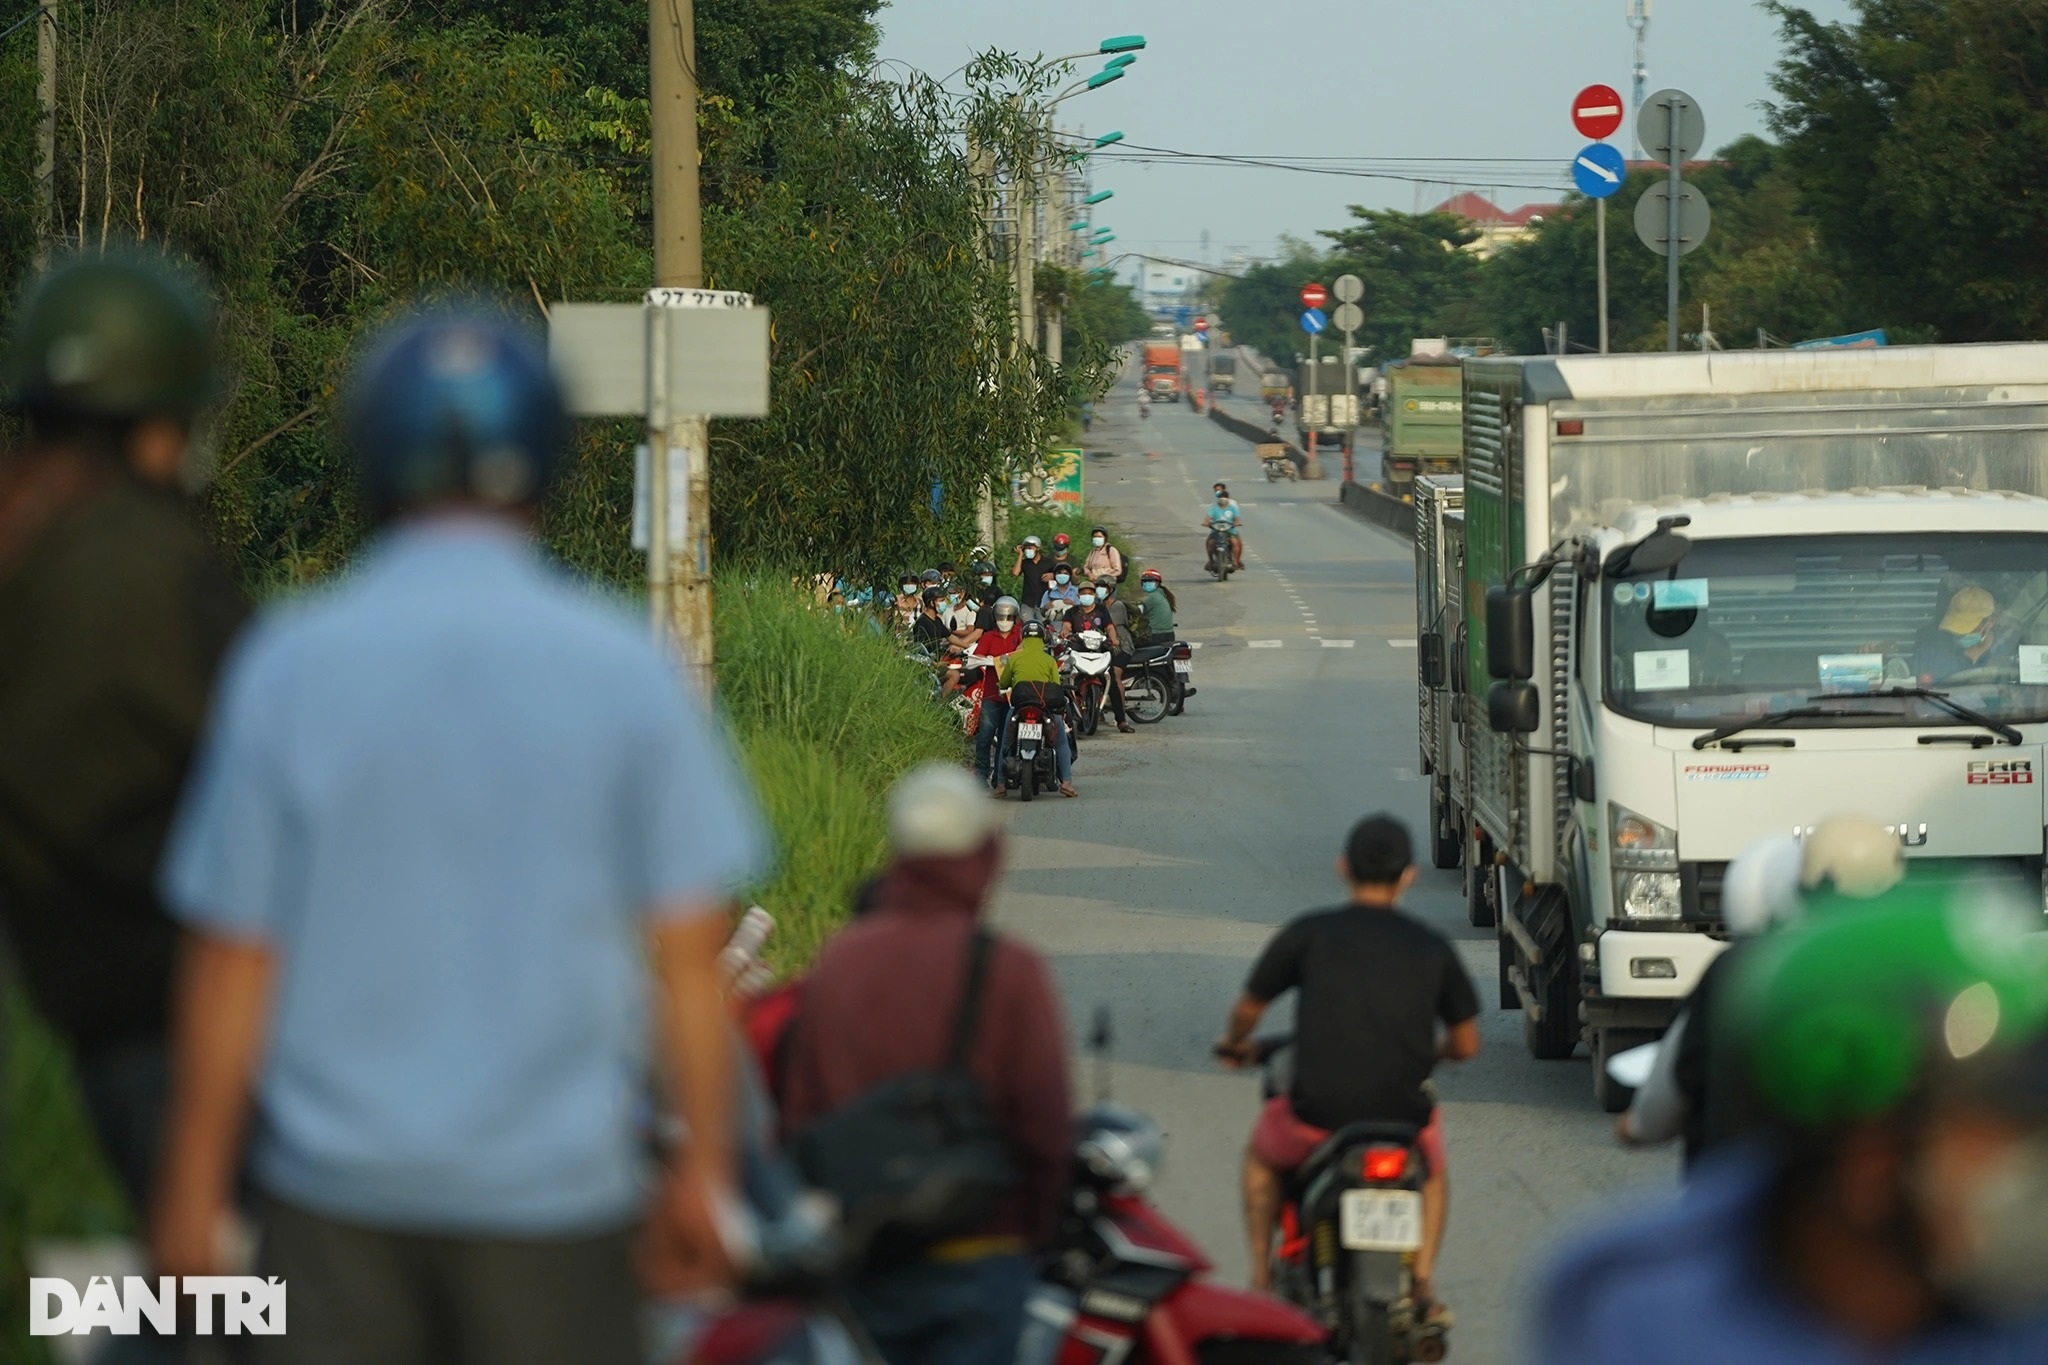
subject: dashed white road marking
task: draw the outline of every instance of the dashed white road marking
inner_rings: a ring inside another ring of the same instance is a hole
[[[1318,641],[1322,648],[1355,648],[1355,641],[1347,639],[1340,640],[1324,638]]]
[[[1417,640],[1411,639],[1390,638],[1386,642],[1390,647],[1398,649],[1412,649],[1417,648]]]
[[[1248,642],[1248,649],[1279,649],[1283,647],[1283,640],[1252,640]]]

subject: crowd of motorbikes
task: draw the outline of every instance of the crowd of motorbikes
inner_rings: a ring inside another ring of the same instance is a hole
[[[1057,754],[1050,741],[1053,721],[1058,721],[1073,759],[1078,757],[1079,741],[1099,732],[1111,688],[1121,686],[1126,713],[1135,724],[1155,724],[1170,715],[1181,715],[1192,693],[1192,648],[1186,641],[1136,645],[1120,669],[1106,633],[1092,628],[1069,632],[1060,625],[1067,604],[1051,603],[1043,613],[1024,609],[1026,621],[1037,620],[1045,629],[1046,648],[1060,667],[1061,690],[1048,695],[1013,691],[1007,698],[1001,779],[1005,791],[1017,791],[1026,802],[1059,786]],[[969,736],[979,731],[984,705],[1006,699],[997,679],[1000,659],[969,653],[956,662],[961,675],[954,702]]]

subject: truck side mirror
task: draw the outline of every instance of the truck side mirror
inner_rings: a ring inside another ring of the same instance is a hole
[[[1591,758],[1573,758],[1571,770],[1571,785],[1574,798],[1581,803],[1593,803],[1596,799],[1597,792],[1595,763]]]
[[[1423,686],[1435,690],[1443,689],[1446,680],[1445,653],[1443,637],[1434,631],[1422,635],[1418,642],[1420,681]]]
[[[1529,589],[1497,586],[1488,588],[1486,595],[1487,657],[1489,675],[1498,680],[1526,680],[1533,677],[1535,659],[1533,609],[1533,594]]]
[[[1534,733],[1540,726],[1540,697],[1534,684],[1527,681],[1501,681],[1491,685],[1487,695],[1488,724],[1495,732],[1524,735]]]

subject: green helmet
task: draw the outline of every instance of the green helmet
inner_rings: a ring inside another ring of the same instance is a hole
[[[1725,1007],[1715,1010],[1716,1047],[1766,1117],[1795,1129],[1820,1130],[1898,1110],[1930,1083],[1988,1073],[2048,1030],[2048,956],[2043,956],[2038,907],[2029,916],[2016,896],[1989,885],[1931,885],[1910,880],[1874,899],[1815,903],[1801,924],[1753,943],[1729,985]]]
[[[15,315],[4,367],[8,405],[31,412],[114,419],[150,416],[194,417],[215,394],[214,338],[211,308],[194,284],[161,258],[127,249],[99,255],[77,255],[57,265],[30,283]]]

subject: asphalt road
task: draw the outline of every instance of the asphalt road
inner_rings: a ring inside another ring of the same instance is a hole
[[[1037,943],[1054,961],[1077,1049],[1098,1006],[1110,1007],[1115,1041],[1105,1079],[1115,1098],[1153,1114],[1168,1135],[1158,1201],[1214,1255],[1220,1275],[1242,1283],[1246,1264],[1237,1194],[1240,1152],[1257,1104],[1256,1080],[1217,1071],[1207,1051],[1255,955],[1278,924],[1340,897],[1333,861],[1351,822],[1374,809],[1395,812],[1421,837],[1427,822],[1427,787],[1417,774],[1412,549],[1336,505],[1336,479],[1268,484],[1247,444],[1179,405],[1158,404],[1142,423],[1127,385],[1105,400],[1093,434],[1085,478],[1087,503],[1131,532],[1141,564],[1160,568],[1177,591],[1181,638],[1199,642],[1188,712],[1126,737],[1108,729],[1081,747],[1076,800],[1047,799],[1011,810],[1011,855],[996,908],[1000,923]],[[1481,995],[1483,1050],[1474,1061],[1440,1071],[1452,1189],[1450,1225],[1437,1288],[1457,1314],[1451,1359],[1480,1365],[1521,1360],[1529,1279],[1559,1238],[1586,1220],[1673,1187],[1676,1157],[1619,1150],[1592,1098],[1588,1060],[1536,1063],[1521,1047],[1519,1014],[1496,1010],[1494,935],[1466,925],[1459,873],[1427,870],[1408,908],[1456,941]],[[1220,477],[1243,502],[1249,571],[1219,586],[1203,574],[1199,514]],[[1097,1069],[1077,1057],[1084,1104],[1098,1085]],[[1249,418],[1259,411],[1256,397],[1233,402]]]

